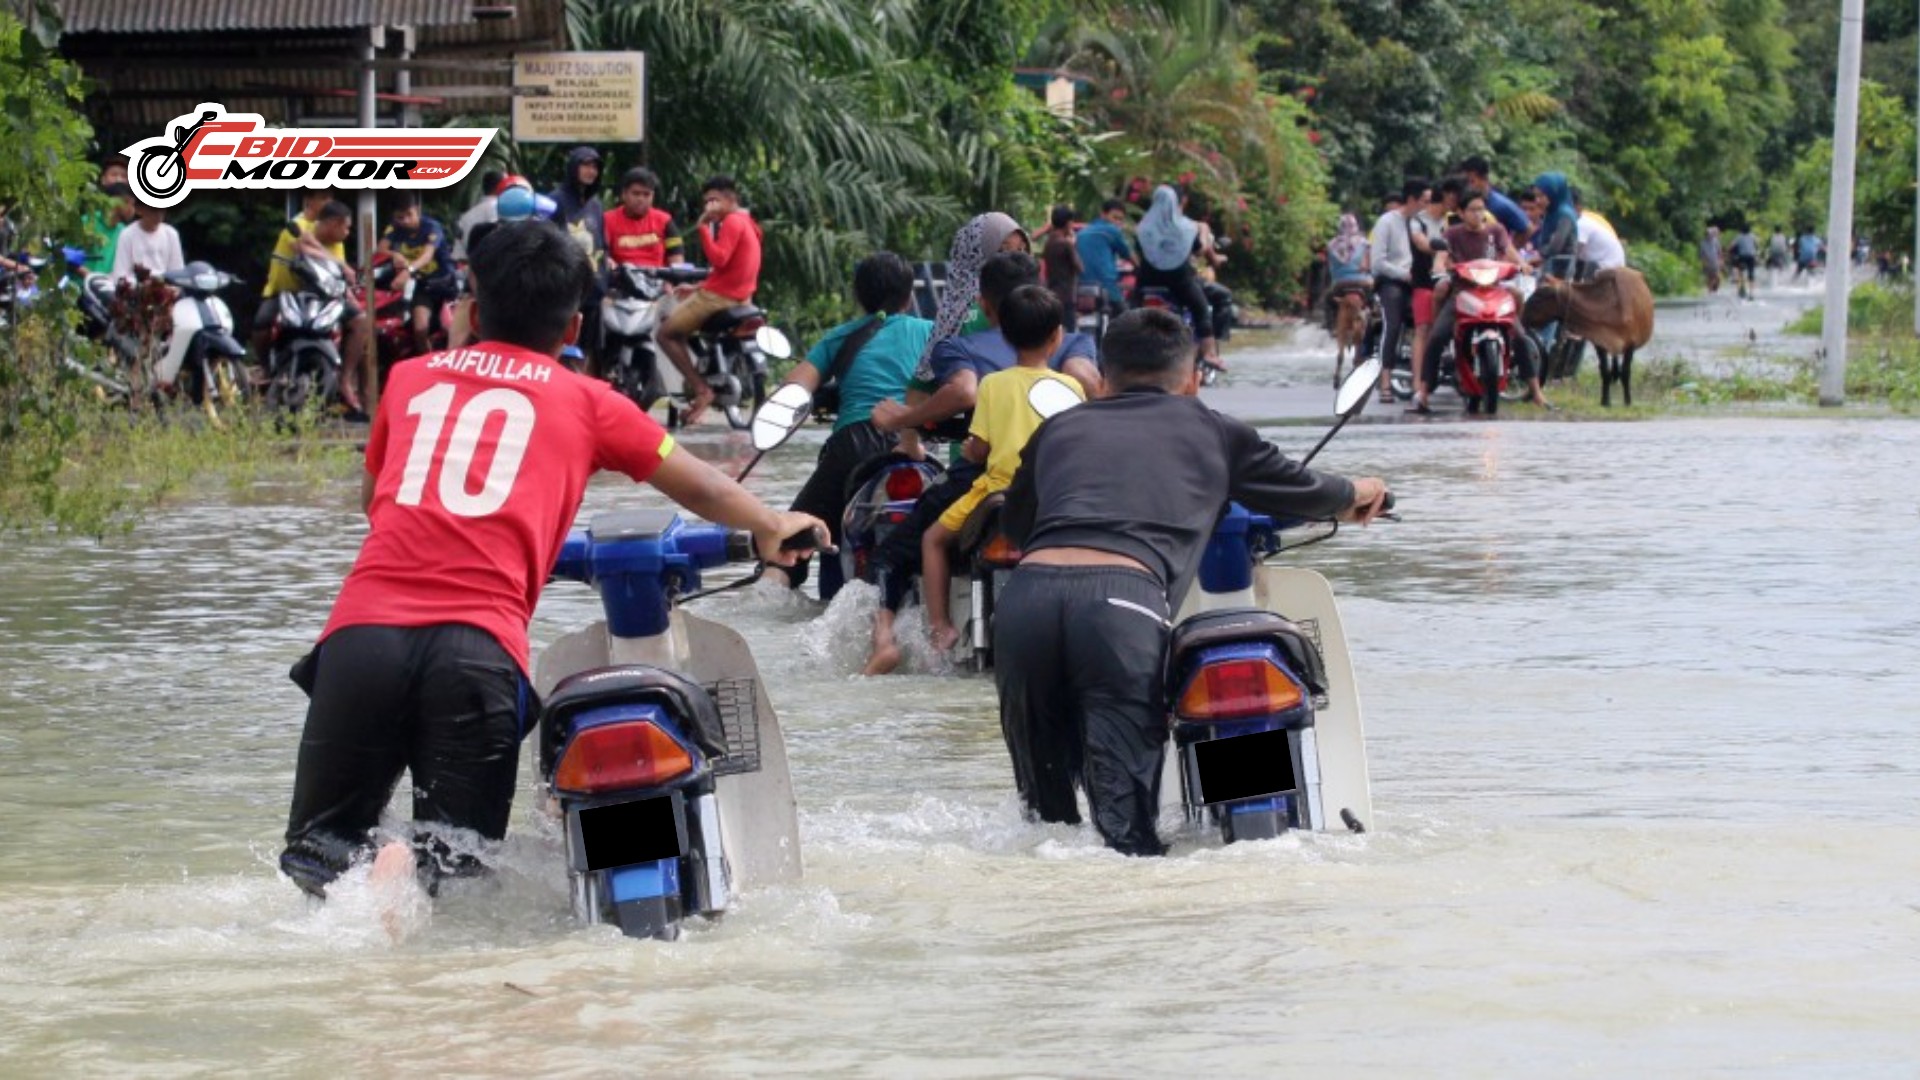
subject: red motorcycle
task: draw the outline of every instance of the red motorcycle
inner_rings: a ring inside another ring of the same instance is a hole
[[[1522,269],[1518,265],[1490,260],[1473,260],[1453,266],[1454,331],[1451,344],[1457,388],[1471,413],[1495,414],[1502,395],[1514,401],[1525,394],[1526,387],[1516,368],[1519,350],[1529,348],[1526,334],[1519,323],[1519,301],[1504,283]]]
[[[374,299],[372,319],[382,385],[392,364],[420,354],[412,332],[411,315],[414,280],[410,278],[405,286],[396,286],[399,264],[391,252],[374,255]],[[449,348],[449,327],[454,324],[454,309],[459,301],[458,293],[441,304],[429,330],[429,352]],[[464,280],[464,273],[456,275],[456,281]]]

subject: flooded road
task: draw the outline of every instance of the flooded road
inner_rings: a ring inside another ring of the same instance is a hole
[[[1299,1066],[1328,1075],[1909,1075],[1920,1055],[1919,672],[1919,424],[1896,421],[1719,420],[1608,424],[1375,425],[1349,429],[1321,464],[1393,477],[1406,522],[1347,532],[1296,557],[1339,589],[1366,707],[1377,824],[1367,836],[1297,836],[1230,847],[1167,820],[1173,856],[1134,862],[1105,852],[1087,829],[1025,825],[1017,815],[990,682],[944,674],[854,678],[864,611],[748,592],[701,602],[751,641],[786,728],[808,872],[798,886],[749,894],[725,920],[665,945],[571,923],[555,839],[528,810],[529,770],[499,874],[448,894],[402,945],[390,946],[357,893],[316,910],[274,871],[304,701],[284,675],[318,630],[362,534],[353,486],[255,491],[155,513],[131,539],[109,545],[7,538],[0,582],[0,1061],[9,1075],[346,1074],[605,1075],[1268,1075]],[[756,490],[784,500],[802,481],[819,438],[811,431],[759,467]],[[552,586],[532,628],[536,647],[596,614],[585,589]],[[609,480],[591,491],[588,511],[658,500]],[[689,440],[707,454],[740,457],[745,445],[716,435]],[[1275,429],[1283,448],[1310,445],[1309,431]]]

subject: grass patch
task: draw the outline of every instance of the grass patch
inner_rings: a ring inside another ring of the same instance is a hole
[[[1915,298],[1911,285],[1886,285],[1870,281],[1855,286],[1848,296],[1848,320],[1850,333],[1894,337],[1902,335],[1911,337],[1914,324]],[[1817,337],[1824,333],[1824,306],[1807,310],[1785,327],[1786,332]]]
[[[1660,357],[1636,359],[1633,372],[1634,406],[1623,408],[1619,386],[1614,386],[1612,408],[1601,408],[1598,369],[1589,351],[1576,379],[1549,385],[1548,396],[1570,417],[1599,419],[1642,419],[1679,412],[1704,412],[1722,406],[1767,405],[1814,408],[1818,403],[1818,360],[1802,358],[1765,359],[1736,365],[1723,374],[1703,374],[1685,360]],[[1896,412],[1911,413],[1920,407],[1920,342],[1909,337],[1896,340],[1877,338],[1856,340],[1849,357],[1845,391],[1850,402],[1883,404]]]

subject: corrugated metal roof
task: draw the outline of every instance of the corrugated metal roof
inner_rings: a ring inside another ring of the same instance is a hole
[[[473,0],[58,0],[66,33],[133,33],[354,28],[381,25],[445,26],[464,24],[472,20]]]

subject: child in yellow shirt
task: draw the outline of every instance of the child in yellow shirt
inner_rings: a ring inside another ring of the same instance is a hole
[[[1085,396],[1078,381],[1050,370],[1048,361],[1061,345],[1065,312],[1057,298],[1043,286],[1029,285],[1015,289],[1000,307],[1000,330],[1017,354],[1016,366],[989,375],[980,382],[968,438],[961,451],[968,459],[988,466],[966,494],[956,501],[923,536],[921,591],[928,613],[931,644],[938,653],[952,648],[960,638],[949,613],[950,545],[971,514],[987,496],[1010,487],[1026,443],[1045,418],[1029,403],[1029,391],[1043,379],[1062,383],[1083,401]]]

